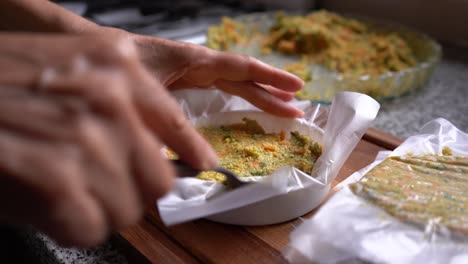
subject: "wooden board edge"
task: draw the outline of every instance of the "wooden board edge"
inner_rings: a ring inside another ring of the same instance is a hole
[[[399,146],[403,141],[403,140],[397,137],[387,133],[374,128],[369,128],[364,135],[362,139],[375,144],[382,147],[386,149],[393,150]]]
[[[116,232],[116,233],[112,235],[112,238],[111,243],[121,252],[128,262],[129,263],[137,263],[148,264],[152,262],[145,256],[141,253],[139,247],[136,246],[133,239],[128,237],[124,234],[120,232]]]
[[[137,225],[118,232],[114,237],[116,238],[115,245],[119,248],[130,263],[153,263],[156,261],[157,263],[192,264],[200,263],[200,261],[183,247],[171,238],[145,217],[144,217],[142,221]],[[157,244],[149,243],[152,239],[156,239],[158,242]]]
[[[225,263],[232,263],[238,255],[245,255],[252,247],[257,250],[251,251],[248,258],[244,263],[287,263],[279,250],[270,245],[247,230],[242,226],[220,224],[209,220],[203,219],[196,220],[168,227],[163,224],[157,211],[153,208],[146,208],[145,213],[145,220],[158,228],[162,232],[170,236],[182,247],[203,263],[218,263],[219,259],[214,259],[212,253],[204,250],[207,240],[216,240],[218,246],[223,244],[222,239],[230,238],[234,244],[242,239],[242,243],[238,243],[238,247],[225,247],[225,249],[229,249],[230,253],[237,252],[239,254],[231,254],[232,259],[225,259]],[[200,233],[198,237],[186,236],[187,230],[193,230]],[[259,254],[264,252],[264,256]]]

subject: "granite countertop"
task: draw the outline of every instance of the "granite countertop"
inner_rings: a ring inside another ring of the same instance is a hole
[[[424,86],[420,89],[412,93],[397,99],[382,102],[380,111],[373,125],[376,128],[404,139],[412,135],[417,134],[420,128],[426,123],[436,118],[442,117],[448,120],[463,131],[468,131],[468,49],[464,49],[448,46],[444,46],[443,53],[443,58],[435,70],[431,80]]]
[[[373,125],[376,128],[404,139],[411,135],[416,134],[425,123],[438,117],[442,117],[450,121],[461,130],[468,132],[468,49],[444,46],[444,54],[443,59],[435,70],[433,77],[424,87],[400,98],[382,102],[382,107]],[[10,237],[14,237],[18,247],[25,247],[20,252],[30,252],[31,259],[40,263],[127,263],[125,258],[112,241],[100,247],[88,250],[68,249],[59,247],[47,238],[30,230],[21,230],[10,236],[2,236],[4,240]],[[22,260],[26,254],[22,254]]]

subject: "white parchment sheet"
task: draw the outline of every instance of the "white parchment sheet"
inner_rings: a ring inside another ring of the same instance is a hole
[[[305,205],[309,207],[299,210],[287,210],[289,206],[297,206],[307,201],[295,201],[296,205],[290,204],[294,200],[280,199],[271,205],[263,203],[259,209],[251,208],[251,212],[266,211],[260,216],[265,219],[248,219],[254,217],[256,213],[241,212],[231,218],[240,218],[231,220],[228,215],[217,219],[218,221],[239,224],[250,224],[254,225],[282,221],[300,216],[304,210],[311,210],[320,203],[328,192],[330,184],[335,177],[345,161],[375,117],[380,106],[374,99],[362,94],[347,92],[337,94],[330,107],[314,105],[307,101],[294,101],[295,105],[304,110],[305,118],[296,119],[280,118],[260,111],[244,100],[218,91],[188,90],[179,92],[176,96],[195,126],[218,125],[237,123],[241,123],[244,117],[255,120],[264,128],[267,133],[285,131],[288,136],[290,131],[298,131],[302,134],[308,135],[314,140],[323,146],[323,153],[317,161],[311,176],[293,167],[283,167],[268,176],[250,178],[256,182],[240,189],[228,190],[220,183],[201,180],[194,178],[181,178],[176,180],[175,187],[171,193],[159,200],[157,204],[161,217],[165,224],[170,225],[222,213],[249,207],[271,198],[288,196],[294,192],[299,199],[306,196],[298,194],[309,188],[311,192],[324,193],[310,199],[318,200]],[[284,211],[277,206],[283,204]]]
[[[445,119],[436,119],[426,124],[421,130],[421,134],[409,138],[400,146],[392,152],[380,152],[374,163],[350,176],[347,180],[338,186],[341,190],[332,197],[319,211],[313,218],[305,221],[290,235],[291,241],[283,253],[291,263],[307,263],[313,261],[317,263],[347,263],[353,260],[360,259],[374,263],[446,263],[457,264],[468,263],[468,237],[458,234],[450,233],[446,228],[438,226],[436,218],[425,226],[416,226],[397,220],[378,207],[355,195],[349,189],[348,184],[357,181],[388,156],[402,156],[410,153],[414,155],[435,154],[442,155],[442,148],[446,146],[452,149],[454,156],[468,156],[468,134],[459,130]]]

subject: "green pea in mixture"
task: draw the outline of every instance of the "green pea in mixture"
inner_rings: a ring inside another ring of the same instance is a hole
[[[389,157],[364,176],[360,182],[351,185],[351,190],[356,194],[366,199],[372,203],[382,208],[391,215],[405,221],[426,225],[430,220],[439,219],[441,224],[453,231],[468,235],[468,157],[460,157],[430,155],[418,157]]]

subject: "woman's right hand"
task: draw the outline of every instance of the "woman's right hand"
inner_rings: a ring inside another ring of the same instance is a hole
[[[173,168],[161,153],[163,143],[178,153],[181,158],[197,168],[207,169],[217,165],[216,155],[209,145],[190,124],[177,104],[162,85],[141,65],[132,43],[124,38],[102,39],[90,36],[72,36],[0,34],[0,221],[15,224],[31,224],[64,245],[88,247],[101,243],[111,229],[117,229],[136,223],[142,215],[144,198],[152,202],[170,190],[174,176]]]

